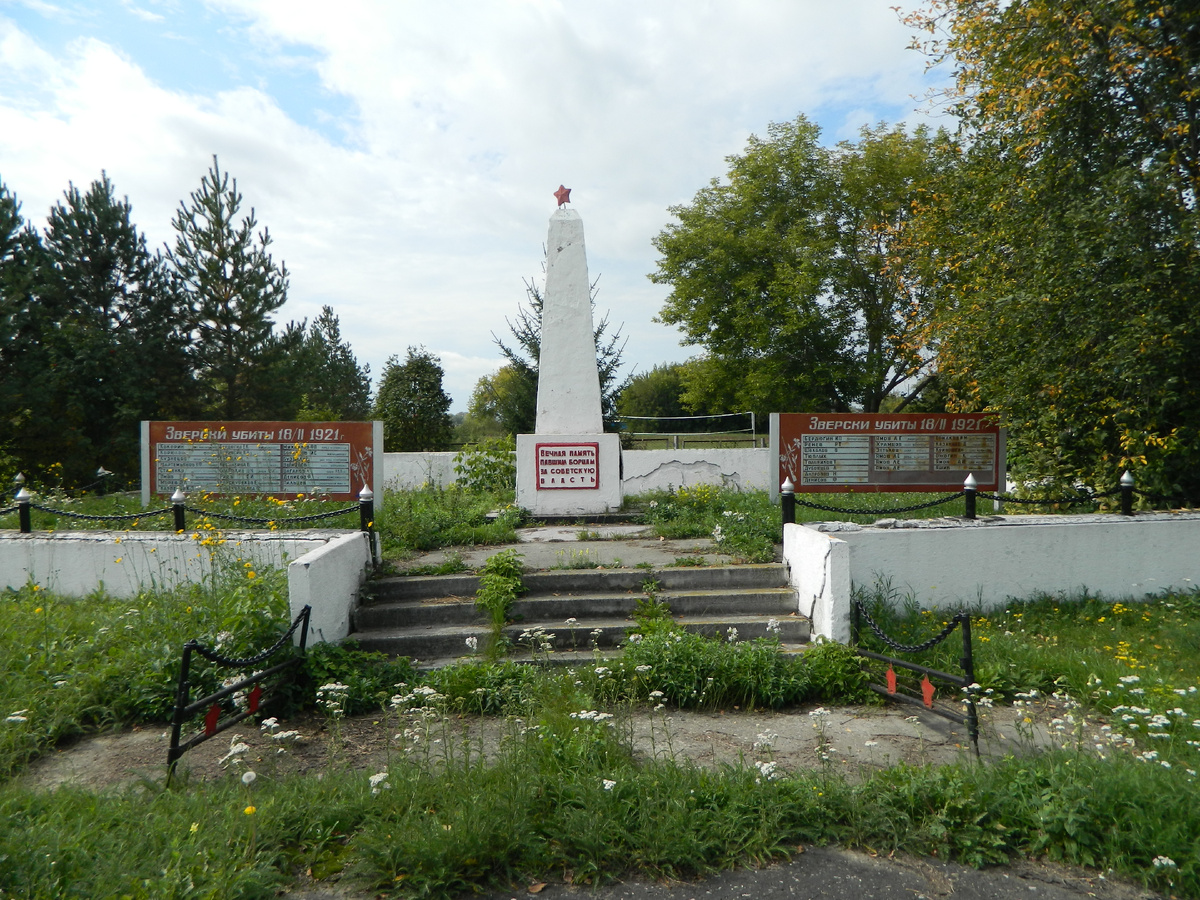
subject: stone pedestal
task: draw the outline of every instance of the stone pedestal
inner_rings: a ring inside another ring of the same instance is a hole
[[[573,516],[617,511],[622,501],[619,436],[604,433],[583,228],[578,212],[561,208],[551,217],[547,242],[547,276],[542,308],[536,434],[517,436],[517,504],[539,516]]]
[[[566,517],[619,511],[622,501],[620,462],[620,442],[618,434],[590,434],[565,435],[517,435],[517,504],[536,515]]]

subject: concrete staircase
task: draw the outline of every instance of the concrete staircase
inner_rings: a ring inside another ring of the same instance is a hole
[[[514,623],[504,629],[510,645],[509,658],[528,660],[530,640],[520,637],[531,628],[541,625],[554,643],[550,662],[572,663],[615,652],[629,631],[637,626],[632,616],[637,604],[652,599],[666,603],[676,624],[690,631],[725,636],[735,627],[739,641],[768,635],[768,623],[776,621],[784,650],[796,651],[809,639],[810,621],[798,614],[796,593],[788,586],[786,570],[781,564],[696,568],[552,570],[527,573],[522,577],[527,591],[513,606]],[[491,637],[486,617],[473,603],[479,580],[475,575],[403,576],[378,579],[369,584],[363,604],[354,612],[354,637],[364,649],[413,658],[421,668],[434,668],[471,654],[466,639],[475,637],[481,654]]]

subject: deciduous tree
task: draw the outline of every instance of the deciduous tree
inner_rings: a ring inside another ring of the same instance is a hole
[[[685,342],[705,348],[705,360],[689,383],[689,397],[713,407],[747,408],[757,411],[876,409],[885,397],[930,364],[930,355],[915,343],[918,308],[924,296],[920,281],[895,258],[892,246],[916,198],[932,176],[929,134],[881,127],[864,130],[859,142],[823,148],[818,127],[801,115],[792,122],[771,124],[765,140],[752,135],[743,154],[730,157],[726,180],[714,180],[689,203],[671,208],[676,220],[653,240],[661,256],[651,280],[672,288],[658,319],[681,327]]]
[[[1141,483],[1166,494],[1200,494],[1200,318],[1194,297],[1200,278],[1200,127],[1200,8],[1194,4],[1109,0],[935,0],[910,20],[924,31],[933,58],[952,60],[958,82],[950,104],[960,120],[960,163],[917,219],[926,238],[938,248],[935,262],[946,289],[933,320],[944,372],[951,378],[959,407],[993,410],[1009,428],[1010,465],[1017,476],[1113,487],[1123,468],[1135,468]]]

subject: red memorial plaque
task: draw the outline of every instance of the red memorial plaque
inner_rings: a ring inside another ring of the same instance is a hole
[[[778,450],[779,466],[777,484],[790,477],[797,493],[853,491],[932,492],[960,489],[968,475],[974,475],[980,491],[1002,490],[1005,470],[1005,434],[987,414],[906,414],[824,413],[820,414],[781,414],[772,417],[772,447]]]
[[[300,494],[340,501],[355,501],[364,485],[375,490],[375,430],[373,422],[206,421],[186,422],[143,422],[145,473],[149,477],[150,495],[168,496],[181,487],[187,493],[204,490],[226,495],[241,494],[268,495],[291,500]]]
[[[537,490],[599,490],[599,443],[536,443]]]

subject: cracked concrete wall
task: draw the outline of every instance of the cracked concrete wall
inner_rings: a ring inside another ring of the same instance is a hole
[[[702,484],[711,484],[739,490],[760,490],[768,488],[770,451],[762,448],[736,449],[658,450],[629,450],[622,454],[624,491],[628,495],[657,490]]]
[[[765,448],[742,448],[738,449],[654,450],[628,450],[621,452],[624,495],[702,484],[712,484],[739,490],[767,490],[771,484],[770,450]],[[386,490],[403,490],[420,488],[423,484],[444,487],[456,481],[453,452],[431,452],[427,453],[385,453],[383,467]]]

